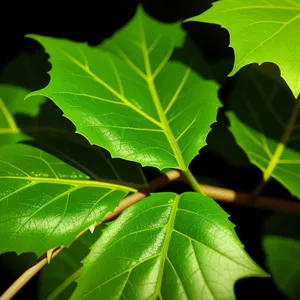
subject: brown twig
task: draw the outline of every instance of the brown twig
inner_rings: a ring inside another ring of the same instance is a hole
[[[283,212],[294,213],[300,214],[300,203],[281,199],[261,196],[257,198],[255,202],[248,202],[249,198],[252,197],[252,193],[237,192],[233,190],[222,188],[201,184],[199,184],[202,191],[208,196],[218,201],[233,203],[241,205]],[[167,185],[170,181],[174,181],[180,179],[185,180],[177,170],[173,170],[151,182],[149,188],[140,191],[130,195],[121,201],[118,207],[112,212],[107,213],[103,219],[95,225],[98,226],[115,218],[125,209],[149,195],[150,192],[160,189]],[[47,255],[45,254],[29,269],[22,274],[5,292],[0,299],[3,300],[9,300],[33,277],[48,263]],[[53,248],[52,258],[54,258],[58,253],[64,249],[64,245],[54,249]],[[89,229],[85,229],[77,235],[76,239],[83,235]]]
[[[288,200],[271,197],[262,196],[258,196],[254,202],[250,202],[248,198],[252,197],[252,193],[237,192],[233,190],[222,188],[201,184],[200,186],[204,193],[210,197],[218,201],[233,203],[244,206],[270,210],[281,212],[296,214],[300,214],[300,203]]]

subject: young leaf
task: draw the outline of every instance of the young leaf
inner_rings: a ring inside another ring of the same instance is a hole
[[[79,232],[103,218],[106,213],[114,209],[128,192],[136,190],[124,181],[113,181],[99,178],[95,181],[90,180],[90,177],[59,159],[42,150],[26,145],[18,144],[5,146],[0,149],[0,240],[5,242],[0,244],[0,252],[14,251],[18,253],[33,251],[39,256],[49,249],[61,245],[69,246]],[[112,165],[107,163],[104,158],[98,157],[99,160],[103,159],[103,169],[107,169],[107,172],[111,172]]]
[[[185,193],[179,196],[173,193],[157,193],[126,210],[116,221],[111,224],[96,243],[92,247],[91,252],[83,261],[83,270],[78,282],[78,286],[71,298],[72,299],[148,299],[234,299],[234,283],[240,278],[248,276],[267,276],[248,256],[234,231],[233,226],[228,220],[228,216],[212,199],[198,193]]]
[[[52,65],[51,80],[48,87],[30,94],[48,96],[63,110],[65,116],[75,124],[78,132],[85,136],[90,142],[109,150],[112,156],[138,162],[145,166],[153,166],[161,169],[174,167],[185,170],[193,158],[204,145],[211,123],[215,121],[218,107],[220,106],[217,95],[218,85],[214,82],[203,78],[197,73],[200,65],[204,70],[207,66],[191,42],[187,48],[175,49],[183,45],[185,35],[179,24],[164,24],[151,19],[140,8],[133,20],[124,28],[104,44],[97,47],[90,47],[84,43],[80,43],[40,36],[32,36],[43,45],[49,54]]]
[[[263,238],[263,246],[266,256],[266,263],[274,281],[279,289],[291,299],[296,300],[300,298],[299,274],[300,274],[300,263],[299,259],[300,255],[300,238],[299,231],[294,229],[299,227],[299,216],[286,215],[280,214],[274,214],[266,221]]]
[[[299,183],[300,173],[300,140],[299,136],[300,122],[299,116],[300,108],[300,99],[295,99],[287,87],[284,82],[275,81],[257,68],[249,68],[242,69],[236,79],[236,86],[230,96],[229,105],[230,110],[227,114],[231,123],[230,129],[235,137],[237,142],[247,154],[251,162],[261,169],[263,173],[263,178],[265,182],[271,177],[275,178],[293,194],[300,198],[300,187]]]
[[[285,80],[291,89],[296,99],[300,92],[300,0],[285,1],[281,0],[221,0],[213,3],[213,7],[201,15],[188,19],[194,21],[205,22],[219,24],[229,30],[231,43],[235,53],[235,60],[234,67],[231,74],[235,73],[244,66],[250,63],[256,62],[260,64],[264,62],[272,62],[278,65],[281,71],[281,75]]]

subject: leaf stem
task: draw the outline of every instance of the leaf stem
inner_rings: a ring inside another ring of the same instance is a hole
[[[204,193],[196,179],[190,170],[190,169],[185,170],[187,171],[182,171],[182,172],[188,181],[189,185],[190,184],[194,191],[198,192],[205,195],[205,193]]]
[[[82,266],[73,273],[57,287],[47,298],[47,300],[53,300],[57,298],[67,287],[79,277],[82,270]]]

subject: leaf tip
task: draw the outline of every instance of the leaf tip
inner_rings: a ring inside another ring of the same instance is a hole
[[[88,227],[88,228],[93,235],[96,225],[96,223],[93,224]]]

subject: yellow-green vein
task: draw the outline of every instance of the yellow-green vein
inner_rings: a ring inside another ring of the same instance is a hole
[[[0,176],[0,179],[8,179],[21,180],[25,180],[34,182],[39,183],[62,184],[75,186],[86,187],[90,187],[107,188],[125,191],[128,192],[135,192],[138,191],[134,188],[117,184],[116,183],[106,182],[101,182],[89,180],[84,180],[62,179],[49,178],[39,177],[31,177],[7,176]]]
[[[100,78],[87,67],[80,62],[72,56],[68,54],[68,53],[62,50],[61,49],[62,54],[70,60],[81,69],[89,75],[97,82],[100,84],[118,98],[122,101],[129,107],[159,127],[162,127],[162,124],[142,110],[137,107],[133,104],[125,97],[117,91],[107,83]]]
[[[2,111],[5,118],[8,123],[10,128],[13,133],[19,133],[20,131],[14,119],[8,109],[3,100],[0,97],[0,110]]]
[[[168,252],[175,223],[180,197],[179,195],[176,195],[174,201],[172,205],[172,209],[167,225],[166,223],[166,227],[167,229],[162,248],[160,255],[161,260],[161,264],[157,280],[158,284],[157,283],[154,295],[159,295],[161,291],[161,288],[163,279],[164,269],[168,255]]]
[[[151,67],[149,55],[146,40],[143,23],[143,19],[140,19],[141,27],[140,25],[142,44],[142,49],[145,66],[147,78],[147,82],[149,89],[151,95],[158,114],[160,119],[160,123],[173,151],[175,157],[178,163],[178,167],[183,170],[188,169],[185,163],[180,149],[177,143],[163,109],[157,92]]]
[[[290,118],[278,145],[275,150],[270,160],[269,164],[264,173],[263,176],[265,182],[269,179],[280,160],[282,154],[293,130],[293,128],[297,120],[299,114],[300,108],[300,101],[295,99],[296,103],[294,107]]]
[[[183,77],[174,94],[168,105],[165,110],[164,112],[166,115],[178,97],[182,90],[191,72],[191,69],[189,68],[187,68],[186,72],[185,72]]]

